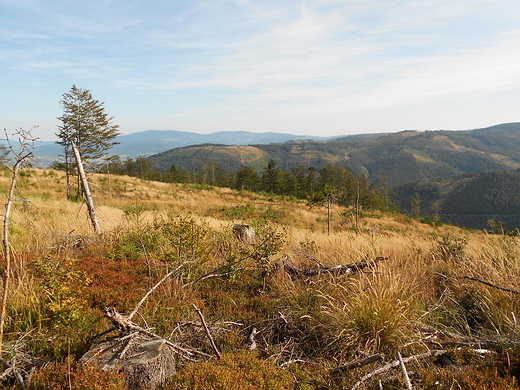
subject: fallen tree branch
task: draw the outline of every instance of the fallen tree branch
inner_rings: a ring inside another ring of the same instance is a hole
[[[466,279],[478,282],[487,286],[495,288],[503,291],[512,293],[516,294],[520,294],[520,292],[518,291],[507,288],[502,287],[483,280],[469,276],[458,277],[464,279]]]
[[[217,356],[220,360],[222,358],[221,354],[217,347],[213,338],[209,330],[204,317],[202,313],[198,307],[193,303],[192,305],[198,314],[200,318],[203,325],[205,331],[210,341],[211,345]]]
[[[469,337],[445,330],[440,330],[424,324],[420,324],[422,331],[426,332],[437,337],[437,335],[443,335],[453,339],[451,340],[435,340],[430,338],[422,340],[423,343],[433,344],[441,346],[463,346],[473,348],[503,348],[504,346],[511,347],[520,347],[520,342],[509,341],[505,340],[495,340],[485,339],[478,337]]]
[[[172,276],[177,272],[180,271],[181,268],[190,263],[194,263],[194,261],[189,261],[183,263],[177,267],[177,268],[172,271],[168,273],[158,282],[151,288],[148,291],[138,303],[131,313],[128,315],[127,320],[130,320],[137,312],[140,307],[145,301],[152,292],[157,288],[165,281]]]
[[[409,377],[408,372],[406,368],[405,363],[399,351],[397,353],[401,368],[403,376],[404,379],[408,390],[413,390]]]
[[[402,364],[400,360],[393,360],[385,365],[363,376],[359,381],[355,383],[351,390],[355,390],[363,386],[365,382],[373,378],[383,374],[394,368],[398,367]],[[436,357],[441,356],[447,353],[447,350],[432,350],[425,353],[408,357],[402,359],[403,364],[407,363],[411,361],[429,357]]]
[[[300,256],[306,258],[315,262],[318,266],[322,268],[326,268],[326,266],[319,260],[313,256],[312,256],[306,252],[303,252],[299,250],[295,250],[295,253]]]
[[[368,357],[362,360],[349,363],[335,368],[331,370],[331,373],[336,373],[351,369],[352,369],[360,367],[376,362],[383,360],[383,356],[381,354],[377,354]]]
[[[241,270],[243,270],[243,268],[239,268],[232,271],[221,273],[208,274],[204,275],[193,281],[182,285],[182,288],[188,287],[194,284],[202,281],[208,279],[216,277],[222,277],[230,275],[237,272]]]
[[[388,259],[387,257],[378,257],[370,262],[365,260],[360,262],[343,265],[338,265],[330,267],[325,267],[305,269],[296,266],[288,255],[284,255],[283,257],[275,261],[274,265],[276,269],[282,269],[286,272],[294,276],[299,276],[310,277],[319,276],[323,274],[352,274],[368,267],[375,265],[381,261]]]

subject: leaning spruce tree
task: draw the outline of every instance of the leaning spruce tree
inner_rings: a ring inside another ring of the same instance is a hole
[[[73,165],[74,159],[71,145],[74,143],[78,149],[84,163],[88,163],[100,159],[105,156],[107,151],[114,145],[119,144],[114,140],[120,134],[118,125],[111,124],[113,117],[109,117],[104,108],[104,103],[94,99],[90,91],[73,85],[69,92],[64,93],[60,102],[63,108],[63,115],[57,118],[63,123],[58,127],[59,131],[56,135],[60,140],[56,142],[64,148],[63,162],[67,178],[67,197],[71,198],[70,183],[70,176],[74,172]],[[80,186],[78,185],[78,196],[80,193]]]

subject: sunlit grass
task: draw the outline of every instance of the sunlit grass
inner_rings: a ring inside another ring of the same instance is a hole
[[[194,262],[175,279],[158,289],[142,307],[143,318],[165,335],[169,334],[175,321],[192,321],[196,316],[188,309],[193,301],[203,308],[209,321],[242,321],[245,329],[256,325],[265,339],[264,354],[279,353],[277,341],[298,340],[308,359],[333,364],[382,351],[390,356],[403,346],[420,340],[419,324],[424,324],[462,334],[518,341],[520,305],[516,291],[520,290],[520,238],[460,229],[449,225],[434,227],[405,216],[363,211],[356,226],[353,210],[333,205],[330,235],[327,230],[327,209],[296,201],[228,189],[153,182],[122,176],[90,175],[96,210],[103,233],[99,239],[95,239],[85,204],[66,200],[64,172],[24,168],[17,196],[26,200],[15,203],[10,230],[10,241],[15,253],[14,281],[10,293],[8,326],[15,335],[34,329],[41,330],[39,349],[48,355],[65,356],[67,343],[73,339],[73,353],[80,354],[89,335],[102,329],[100,306],[113,305],[128,310],[166,270],[185,260]],[[269,264],[286,253],[300,267],[332,266],[384,258],[377,264],[351,276],[333,274],[318,278],[300,279],[274,273]],[[237,223],[258,226],[257,247],[244,245],[233,237],[232,226]],[[245,331],[241,328],[221,338],[229,353],[234,353]],[[183,285],[216,269],[229,275],[211,278],[188,288]],[[5,196],[10,177],[4,173],[0,177],[0,195]],[[79,246],[67,247],[68,237],[87,237]],[[270,241],[261,242],[273,232],[280,233]],[[55,345],[45,344],[46,337],[54,337]],[[54,292],[61,301],[51,299],[49,294]]]

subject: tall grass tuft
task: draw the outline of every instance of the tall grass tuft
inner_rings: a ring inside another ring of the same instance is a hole
[[[343,358],[348,355],[359,353],[367,355],[379,352],[387,352],[409,340],[412,336],[411,321],[418,317],[416,298],[414,293],[415,287],[403,282],[399,276],[393,275],[388,272],[361,275],[357,278],[331,284],[321,296],[324,302],[321,309],[321,318],[324,336],[328,342],[330,348]]]

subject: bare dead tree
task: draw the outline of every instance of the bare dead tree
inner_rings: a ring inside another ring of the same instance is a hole
[[[99,235],[101,234],[101,230],[98,221],[96,213],[94,204],[92,198],[89,185],[83,166],[80,154],[74,142],[70,142],[75,156],[78,171],[78,175],[81,181],[83,193],[93,227],[96,234]]]
[[[2,352],[5,320],[6,316],[6,309],[8,296],[9,281],[11,270],[11,253],[9,239],[9,227],[10,219],[13,203],[18,198],[15,198],[16,183],[19,171],[24,162],[32,157],[32,151],[28,151],[36,139],[32,137],[31,132],[36,126],[27,131],[20,129],[14,134],[19,136],[20,147],[16,152],[11,144],[6,130],[4,128],[9,147],[15,158],[13,167],[11,168],[12,176],[11,183],[5,207],[5,212],[3,224],[3,243],[5,266],[2,276],[3,287],[2,288],[2,295],[0,305],[0,353]]]

